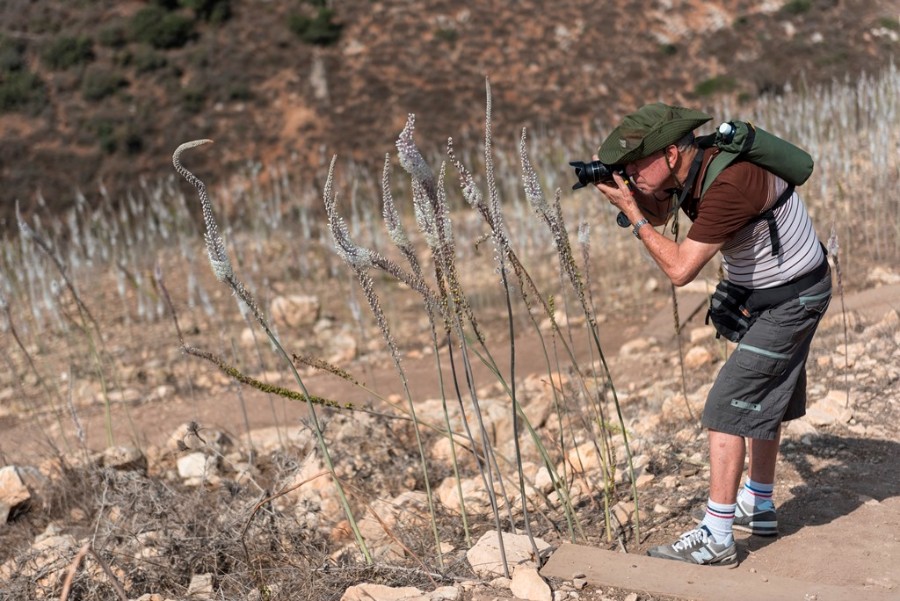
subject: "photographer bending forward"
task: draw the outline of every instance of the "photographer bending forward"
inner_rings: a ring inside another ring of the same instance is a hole
[[[699,147],[692,131],[712,119],[702,112],[658,103],[647,105],[627,116],[602,144],[596,158],[608,165],[623,165],[635,191],[616,173],[613,183],[594,184],[633,224],[633,232],[662,270],[677,287],[691,282],[705,265],[721,250],[725,285],[748,295],[742,304],[750,326],[718,374],[703,411],[702,424],[707,429],[710,451],[710,490],[706,510],[693,515],[700,524],[673,543],[652,548],[648,555],[698,564],[737,565],[737,553],[732,528],[763,536],[777,535],[777,519],[772,493],[782,423],[805,415],[807,381],[805,368],[811,340],[831,297],[831,275],[824,252],[802,201],[784,180],[749,160],[736,160],[718,174],[700,198],[705,171],[718,149]],[[693,223],[684,241],[674,242],[651,227],[661,225],[680,207]],[[743,487],[738,491],[747,451],[750,471]]]

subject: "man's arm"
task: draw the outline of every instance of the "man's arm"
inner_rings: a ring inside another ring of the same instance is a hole
[[[657,264],[675,286],[683,286],[693,281],[706,263],[710,261],[721,248],[724,243],[702,243],[686,238],[680,244],[666,237],[649,227],[642,227],[639,231],[639,236],[652,257]]]
[[[650,227],[640,227],[638,234],[653,259],[675,286],[683,286],[694,280],[702,268],[723,246],[725,242],[711,243],[701,243],[688,238],[679,243],[669,239]],[[643,210],[633,191],[626,187],[623,180],[615,173],[615,187],[600,183],[595,186],[616,206],[628,217],[632,224],[637,223],[645,217]],[[655,225],[650,217],[646,216],[649,223]]]

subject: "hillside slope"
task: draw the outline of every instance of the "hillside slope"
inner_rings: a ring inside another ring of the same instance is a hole
[[[709,0],[516,1],[475,0],[464,3],[442,0],[359,2],[332,0],[335,44],[306,43],[292,28],[299,14],[315,18],[324,1],[232,0],[228,2],[157,0],[150,2],[101,0],[60,3],[52,0],[5,0],[0,7],[0,179],[3,183],[2,219],[10,219],[14,199],[33,209],[38,190],[52,209],[72,202],[77,188],[91,200],[103,186],[113,194],[171,174],[168,157],[179,142],[207,136],[217,142],[216,162],[196,167],[219,181],[249,160],[270,164],[283,158],[314,174],[334,152],[377,169],[410,112],[419,115],[417,135],[423,147],[441,148],[448,136],[480,135],[484,116],[484,77],[491,78],[496,136],[514,139],[522,126],[599,141],[610,120],[646,101],[660,99],[709,107],[723,94],[746,102],[760,95],[874,71],[891,61],[898,48],[897,6],[893,0]],[[149,9],[160,11],[150,25],[169,24],[173,14],[186,24],[185,39],[162,45],[135,24]],[[178,6],[229,6],[229,19]]]

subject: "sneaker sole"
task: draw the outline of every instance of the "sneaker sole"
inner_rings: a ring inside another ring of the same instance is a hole
[[[778,535],[777,522],[767,521],[750,521],[748,524],[742,524],[734,523],[732,529],[750,533],[757,536],[768,537],[775,537]]]
[[[774,537],[778,536],[778,521],[766,521],[752,520],[746,523],[738,523],[736,520],[733,524],[733,529],[738,531],[747,532],[753,535],[765,537]],[[703,519],[702,515],[695,515],[692,513],[691,517],[694,522],[700,524]]]
[[[715,561],[703,564],[699,564],[682,558],[671,557],[663,554],[653,554],[651,549],[647,554],[647,555],[654,558],[674,561],[678,561],[692,565],[706,565],[712,567],[731,569],[738,567],[739,563],[737,559],[737,549],[734,554],[733,554]]]

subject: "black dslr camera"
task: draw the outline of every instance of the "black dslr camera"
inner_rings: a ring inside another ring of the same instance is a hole
[[[629,188],[633,185],[626,174],[624,165],[616,164],[608,165],[598,160],[587,163],[579,161],[573,161],[569,163],[574,169],[578,181],[571,189],[576,190],[585,187],[590,184],[599,183],[614,184],[613,174],[618,173],[623,179]],[[616,218],[617,224],[621,227],[629,227],[631,223],[624,213],[620,212]]]
[[[621,177],[627,181],[624,165],[615,164],[608,165],[598,160],[587,163],[579,161],[573,161],[568,164],[574,168],[578,183],[574,184],[572,189],[576,190],[594,183],[610,183],[614,182],[613,173],[618,173]]]

